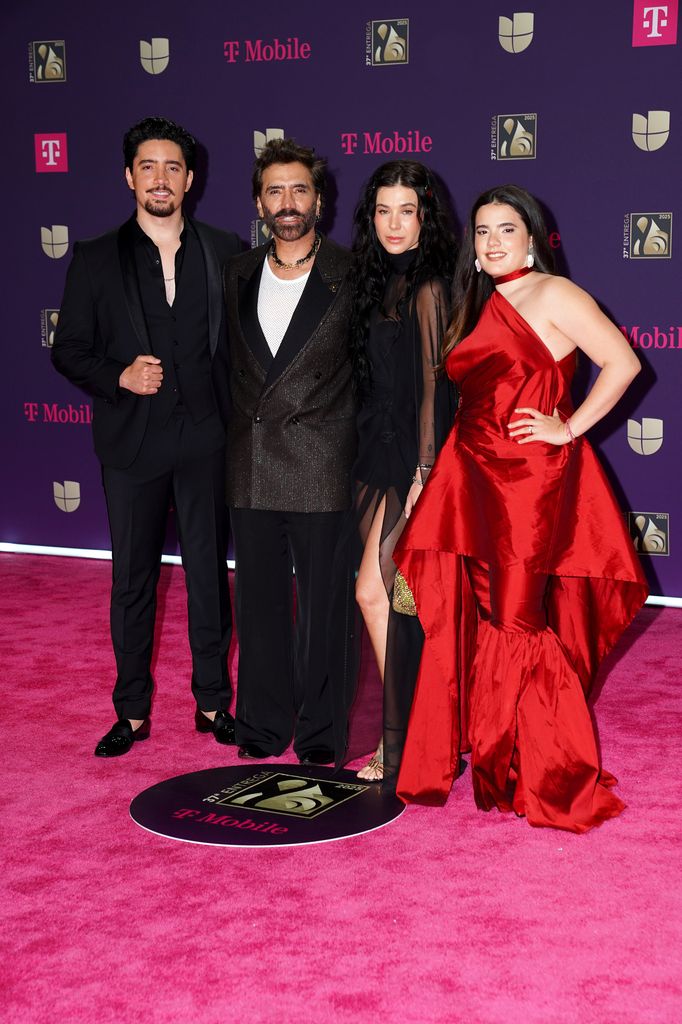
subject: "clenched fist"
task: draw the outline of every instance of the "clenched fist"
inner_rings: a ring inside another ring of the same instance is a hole
[[[163,372],[161,362],[158,358],[150,355],[139,355],[121,374],[119,378],[119,386],[141,396],[156,394],[160,389],[163,377]]]

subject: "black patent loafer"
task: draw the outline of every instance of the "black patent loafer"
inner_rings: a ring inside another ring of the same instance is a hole
[[[195,722],[196,730],[201,733],[212,733],[217,742],[224,745],[233,745],[236,743],[235,734],[235,721],[232,715],[226,710],[220,710],[216,711],[215,718],[211,721],[198,707],[195,712]]]
[[[129,751],[134,742],[149,739],[151,723],[148,717],[135,731],[127,719],[120,719],[99,742],[94,752],[94,756],[109,758],[123,755]]]

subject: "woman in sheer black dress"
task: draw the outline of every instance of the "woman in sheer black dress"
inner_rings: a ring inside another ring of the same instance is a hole
[[[355,379],[361,404],[358,421],[359,447],[354,473],[355,513],[363,548],[356,593],[384,685],[383,742],[358,777],[377,782],[397,772],[423,638],[418,619],[395,612],[391,604],[395,575],[393,548],[426,481],[437,451],[450,428],[454,412],[453,396],[446,378],[438,373],[442,338],[449,321],[449,295],[457,248],[435,183],[428,169],[416,161],[398,160],[379,166],[366,185],[354,218],[354,309],[351,324],[351,344]]]

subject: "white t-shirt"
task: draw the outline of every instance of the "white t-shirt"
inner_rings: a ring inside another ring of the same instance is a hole
[[[265,337],[273,356],[276,354],[289,325],[311,271],[293,280],[283,280],[275,276],[266,257],[260,283],[257,308],[258,318]]]

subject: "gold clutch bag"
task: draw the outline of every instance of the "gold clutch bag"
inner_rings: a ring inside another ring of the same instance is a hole
[[[417,615],[417,611],[414,597],[409,587],[405,578],[399,570],[397,570],[394,584],[392,600],[392,607],[396,612],[413,617]]]

